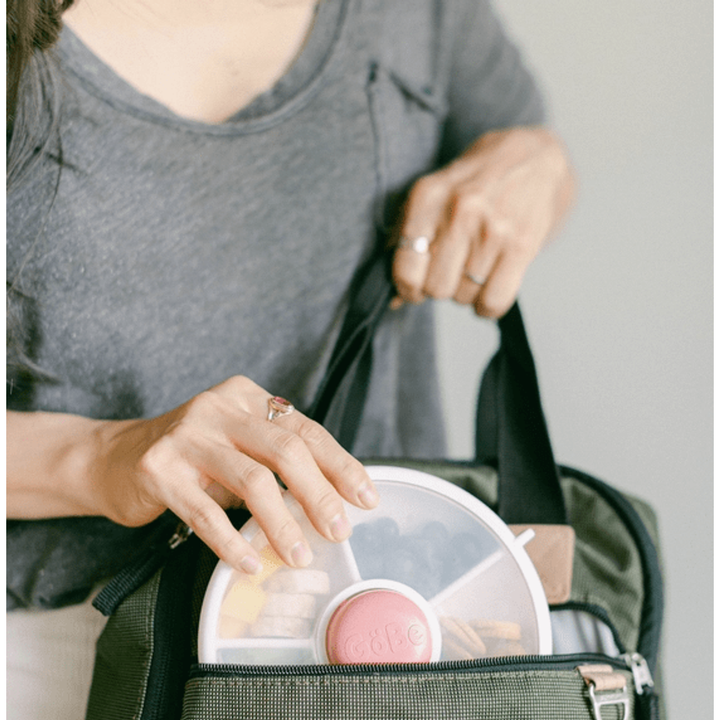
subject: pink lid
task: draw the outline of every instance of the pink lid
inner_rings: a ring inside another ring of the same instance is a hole
[[[329,662],[336,664],[369,663],[396,663],[429,662],[432,655],[432,642],[430,626],[424,613],[414,602],[402,594],[391,590],[378,589],[362,592],[346,600],[337,607],[329,622],[326,637],[326,648]]]

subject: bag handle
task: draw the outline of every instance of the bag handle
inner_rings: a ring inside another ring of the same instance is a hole
[[[498,322],[500,333],[500,346],[483,373],[477,401],[475,442],[477,462],[498,464],[498,513],[507,524],[533,523],[548,524],[569,524],[558,472],[542,407],[535,364],[517,301]]]
[[[542,408],[535,365],[517,302],[499,322],[500,345],[483,374],[477,403],[476,422],[476,462],[496,464],[498,472],[498,514],[507,523],[567,524],[567,516],[558,473]],[[344,447],[351,451],[361,422],[372,366],[372,339],[394,293],[391,277],[391,255],[386,252],[376,254],[358,274],[350,290],[348,308],[326,372],[308,412],[309,416],[326,426]]]
[[[327,368],[308,413],[311,418],[324,425],[347,450],[352,450],[362,418],[372,367],[372,340],[378,326],[388,307],[394,292],[390,268],[390,254],[378,253],[362,268],[351,285],[347,310]]]

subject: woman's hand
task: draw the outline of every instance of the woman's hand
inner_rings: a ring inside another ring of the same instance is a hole
[[[8,413],[13,453],[9,460],[8,510],[11,517],[48,517],[60,515],[103,515],[127,527],[147,524],[169,508],[182,519],[221,559],[251,574],[260,570],[260,556],[232,525],[223,509],[244,503],[251,511],[280,557],[290,566],[306,566],[313,557],[299,526],[285,505],[274,472],[298,500],[317,531],[329,540],[343,541],[352,531],[343,507],[343,499],[367,509],[378,503],[377,493],[362,465],[342,448],[325,429],[296,410],[268,421],[268,402],[270,394],[245,377],[234,377],[195,397],[183,405],[157,418],[125,421],[97,421],[48,413]],[[30,443],[36,456],[19,450]],[[64,477],[68,478],[65,489],[61,489]],[[46,475],[45,487],[38,479]],[[77,441],[81,435],[90,442]]]
[[[541,127],[520,127],[486,133],[456,160],[444,168],[417,181],[409,194],[400,230],[400,236],[394,260],[393,273],[398,292],[397,306],[403,302],[421,303],[426,297],[438,299],[454,298],[458,303],[472,305],[478,314],[491,317],[502,316],[513,303],[527,268],[559,224],[570,204],[573,192],[573,180],[565,151],[553,134]]]
[[[231,525],[222,508],[244,503],[256,518],[275,550],[285,562],[298,568],[311,562],[312,554],[299,526],[283,502],[275,472],[301,504],[317,531],[329,540],[342,541],[352,532],[341,499],[366,508],[374,507],[379,499],[361,463],[344,451],[324,428],[297,411],[268,421],[268,393],[247,378],[235,377],[197,396],[176,409],[155,419],[132,421],[101,434],[106,451],[95,475],[98,494],[103,500],[103,514],[120,523],[133,526],[150,522],[168,508],[182,519],[225,561],[250,573],[260,570],[258,554]]]

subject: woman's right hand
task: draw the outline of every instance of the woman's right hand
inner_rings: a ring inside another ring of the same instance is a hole
[[[316,530],[330,541],[342,541],[352,533],[343,505],[343,499],[362,508],[373,508],[379,500],[371,480],[359,461],[346,452],[323,427],[297,411],[268,420],[268,401],[271,395],[246,377],[233,377],[165,414],[152,419],[101,423],[95,436],[98,444],[91,475],[92,491],[99,513],[126,526],[140,526],[153,520],[168,508],[181,518],[223,561],[252,574],[261,568],[259,555],[232,525],[223,509],[244,503],[252,513],[280,557],[290,566],[301,567],[311,562],[312,554],[299,526],[285,505],[274,472],[301,504]]]

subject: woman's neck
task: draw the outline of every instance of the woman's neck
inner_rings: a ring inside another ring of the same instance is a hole
[[[271,87],[284,75],[302,48],[311,29],[314,14],[315,0],[134,0],[77,0],[77,4],[65,13],[64,20],[73,31],[100,59],[140,92],[158,101],[180,116],[208,123],[223,122]]]

